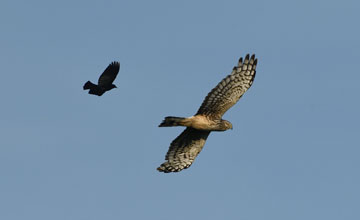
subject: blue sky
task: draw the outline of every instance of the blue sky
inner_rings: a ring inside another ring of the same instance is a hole
[[[359,130],[360,117],[359,90],[360,76],[357,65],[359,61],[360,33],[358,26],[360,4],[355,1],[159,1],[13,1],[3,0],[0,4],[0,67],[2,83],[0,90],[1,105],[0,112],[0,219],[13,220],[32,219],[36,220],[146,219],[231,219],[263,220],[356,219],[360,219]],[[253,85],[238,103],[225,114],[224,118],[232,122],[234,129],[221,133],[212,133],[202,151],[190,169],[174,174],[163,174],[155,170],[162,162],[171,142],[184,128],[157,128],[165,115],[190,116],[195,113],[206,95],[222,78],[229,74],[239,57],[254,52],[258,58],[257,75]],[[100,97],[88,95],[81,87],[88,79],[94,82],[110,62],[116,60],[121,62],[121,69],[115,84],[119,87]]]

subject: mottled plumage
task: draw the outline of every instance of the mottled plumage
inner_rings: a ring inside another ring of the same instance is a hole
[[[104,94],[105,92],[117,87],[113,83],[120,69],[120,63],[115,61],[109,65],[101,75],[98,80],[98,85],[93,84],[92,82],[88,81],[84,84],[83,89],[85,90],[89,89],[89,94],[97,95],[100,96]]]
[[[203,148],[207,138],[211,131],[224,131],[232,128],[232,124],[228,121],[221,119],[225,112],[233,106],[250,87],[252,85],[256,72],[257,59],[255,59],[255,54],[250,57],[248,53],[244,60],[240,58],[237,66],[233,68],[231,74],[225,77],[206,97],[195,116],[184,118],[170,116],[165,118],[159,127],[182,126],[186,126],[187,127],[171,144],[165,158],[166,161],[157,168],[159,171],[167,173],[170,172],[177,172],[190,167],[192,163]]]
[[[166,155],[165,160],[167,160],[165,163],[161,164],[158,170],[165,173],[172,172],[177,172],[190,167],[192,163],[200,152],[205,143],[207,138],[211,131],[201,130],[197,130],[188,126],[170,145],[170,147]]]

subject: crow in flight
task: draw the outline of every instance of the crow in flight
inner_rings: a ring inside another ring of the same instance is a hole
[[[96,85],[89,81],[86,82],[83,87],[84,90],[89,90],[89,94],[97,95],[100,96],[104,94],[105,92],[110,90],[114,88],[117,88],[116,85],[112,84],[116,77],[120,69],[120,63],[115,61],[110,64],[100,76],[98,81],[98,85]]]

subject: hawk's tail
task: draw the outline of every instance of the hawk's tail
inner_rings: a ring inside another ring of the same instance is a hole
[[[96,85],[89,81],[88,81],[84,84],[83,89],[85,90],[92,89],[98,87]]]
[[[191,121],[187,118],[182,117],[178,117],[168,116],[169,117],[165,117],[165,118],[159,126],[159,127],[163,127],[180,126],[189,126],[191,125]]]

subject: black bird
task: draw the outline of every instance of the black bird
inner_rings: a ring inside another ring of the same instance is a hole
[[[120,69],[120,63],[115,61],[110,64],[100,76],[98,81],[98,85],[96,85],[89,81],[86,82],[83,87],[84,91],[89,89],[89,94],[97,95],[100,96],[104,94],[105,92],[117,87],[113,83]]]

